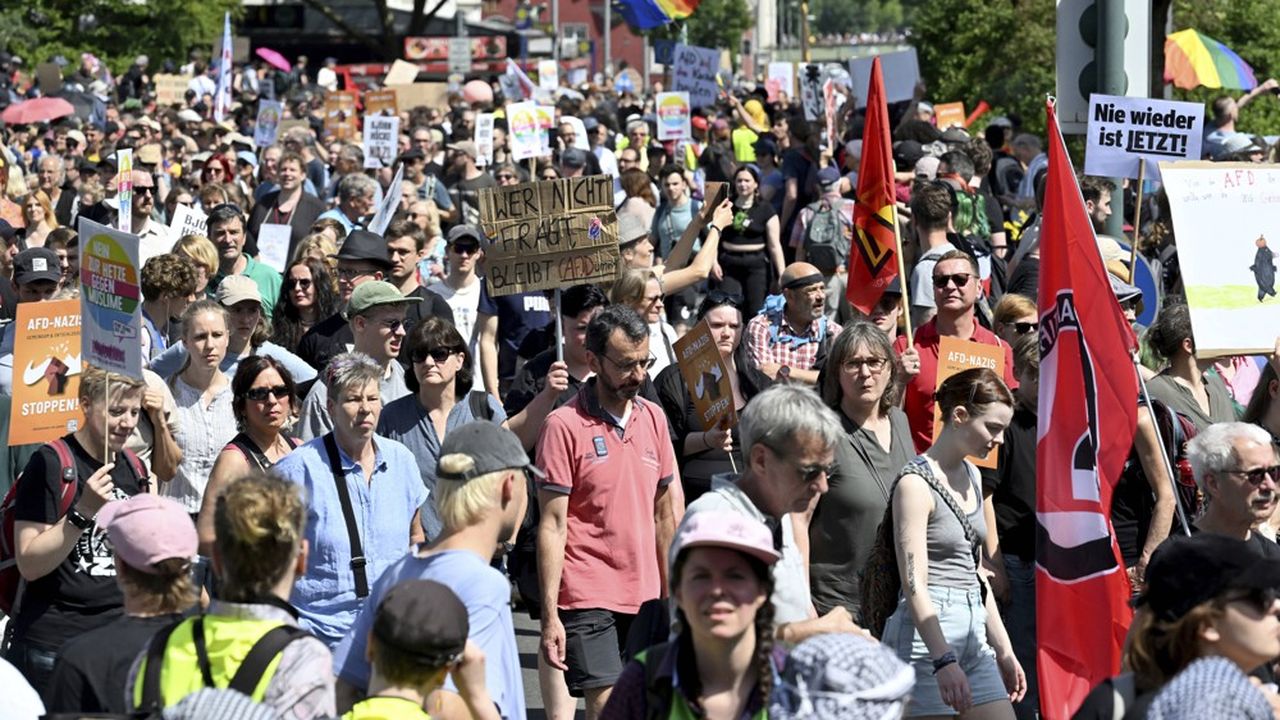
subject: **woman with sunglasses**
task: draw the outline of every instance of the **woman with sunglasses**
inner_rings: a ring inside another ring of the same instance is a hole
[[[675,331],[664,319],[664,296],[661,282],[653,268],[643,270],[629,269],[624,271],[614,283],[610,293],[612,302],[631,306],[638,313],[648,326],[650,338],[650,352],[654,359],[650,372],[650,377],[655,377],[667,367],[677,362],[673,345],[677,338]]]
[[[719,426],[704,430],[679,367],[673,363],[657,375],[654,384],[667,418],[673,444],[676,452],[687,503],[691,503],[710,488],[712,477],[723,473],[737,472],[745,466],[740,447],[737,426],[729,428]],[[728,371],[735,410],[739,414],[751,399],[772,384],[772,380],[757,369],[747,356],[743,340],[742,296],[718,290],[711,290],[698,308],[697,321],[707,320],[713,340]]]
[[[298,404],[297,389],[291,374],[279,361],[269,357],[254,355],[240,364],[231,382],[232,396],[231,408],[239,431],[222,449],[215,462],[206,487],[197,523],[201,555],[211,556],[214,539],[213,517],[219,493],[231,481],[255,472],[266,472],[301,443],[284,431],[292,424]]]
[[[979,573],[978,562],[988,529],[984,517],[981,483],[977,468],[967,457],[984,456],[1000,444],[1013,412],[1013,397],[999,376],[988,368],[960,371],[943,382],[935,394],[944,424],[933,446],[903,468],[888,489],[892,513],[885,516],[881,533],[896,540],[894,550],[901,583],[896,606],[884,624],[880,639],[916,670],[916,684],[908,717],[959,716],[968,720],[1014,717],[1011,703],[1020,700],[1026,689],[1026,677],[1015,655],[991,591]],[[873,631],[878,628],[887,597],[868,597],[861,609]],[[868,564],[866,574],[882,572]]]
[[[713,272],[713,279],[733,278],[739,283],[745,298],[744,315],[751,317],[758,313],[773,283],[778,281],[785,264],[780,238],[780,221],[771,204],[763,200],[759,191],[759,174],[753,166],[743,165],[733,175],[732,199],[734,211],[733,223],[721,231],[721,241],[717,267]]]
[[[270,342],[285,348],[296,347],[302,336],[316,323],[335,314],[341,305],[336,288],[336,283],[328,266],[322,261],[313,258],[297,259],[288,267],[272,317]]]
[[[498,164],[493,172],[498,185],[502,187],[516,185],[524,181],[524,176],[516,165],[509,163]]]
[[[995,334],[1012,346],[1020,335],[1038,332],[1039,311],[1035,301],[1025,296],[1014,293],[1006,293],[992,310],[994,330]]]
[[[379,420],[378,434],[399,442],[409,448],[417,459],[423,482],[429,492],[434,490],[441,444],[449,432],[474,420],[488,420],[503,425],[507,417],[501,405],[492,395],[472,389],[473,359],[462,336],[452,323],[440,318],[429,317],[414,327],[408,339],[408,351],[418,388],[416,394],[404,396],[387,404]],[[422,523],[428,539],[436,538],[443,527],[433,503],[428,502],[422,510]]]

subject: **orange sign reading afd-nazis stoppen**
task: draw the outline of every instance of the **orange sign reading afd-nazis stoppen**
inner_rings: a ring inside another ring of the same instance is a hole
[[[79,385],[82,362],[81,345],[81,309],[79,299],[68,299],[56,301],[18,304],[14,325],[13,390],[9,434],[9,446],[49,442],[79,428],[83,416],[79,403]]]
[[[489,188],[480,191],[481,225],[490,243],[485,249],[488,290],[491,295],[499,296],[534,290],[552,289],[613,279],[618,271],[618,246],[611,177],[593,176],[525,183],[514,186]]]
[[[939,339],[938,361],[935,387],[940,387],[946,379],[962,371],[975,368],[988,368],[1003,378],[1004,370],[1004,347],[984,344],[942,335]],[[992,450],[984,457],[969,457],[979,467],[996,468],[998,459],[998,448]],[[936,441],[941,430],[942,421],[940,408],[935,404],[934,415],[935,419],[933,436]]]

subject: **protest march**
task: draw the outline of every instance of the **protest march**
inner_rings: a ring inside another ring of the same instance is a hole
[[[1268,133],[1280,92],[1255,44],[1232,49],[1179,21],[1143,17],[1143,81],[1103,4],[1085,13],[1104,35],[1085,61],[1059,36],[1056,82],[963,89],[962,69],[937,62],[936,32],[899,15],[842,35],[826,2],[766,33],[761,1],[725,41],[697,22],[728,0],[619,0],[590,26],[555,12],[521,2],[509,19],[437,15],[443,3],[400,29],[404,3],[381,3],[383,32],[309,63],[311,20],[291,27],[278,7],[221,8],[144,55],[117,56],[119,15],[41,18],[79,29],[45,50],[0,36],[0,673],[0,718],[595,720],[962,718],[966,720],[1280,719],[1280,140]],[[355,33],[343,8],[323,6],[335,32]]]

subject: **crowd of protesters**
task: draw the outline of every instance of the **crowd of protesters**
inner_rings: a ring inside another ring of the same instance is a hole
[[[913,99],[890,107],[904,268],[868,316],[844,299],[864,120],[848,101],[829,132],[797,104],[744,81],[693,114],[690,139],[658,142],[653,93],[617,90],[609,80],[557,92],[547,157],[513,161],[499,83],[472,82],[438,106],[400,108],[401,199],[384,232],[371,225],[394,168],[366,169],[361,143],[325,133],[322,97],[338,83],[330,61],[313,77],[302,58],[292,73],[237,66],[230,114],[214,122],[215,84],[201,61],[181,102],[159,105],[144,56],[116,80],[89,54],[67,80],[97,98],[89,116],[0,127],[0,424],[7,429],[15,376],[15,306],[79,296],[79,218],[126,228],[140,239],[143,378],[83,367],[77,391],[85,422],[54,443],[4,448],[0,488],[14,488],[3,519],[16,574],[0,669],[22,713],[165,713],[165,717],[526,718],[528,705],[512,612],[527,612],[542,628],[536,665],[547,718],[569,720],[582,700],[588,718],[1039,717],[1035,600],[1039,244],[1047,160],[1042,141],[1010,114],[939,128],[921,85]],[[1149,395],[1112,509],[1116,538],[1138,601],[1122,673],[1094,690],[1077,717],[1280,717],[1273,664],[1280,657],[1278,517],[1280,340],[1272,357],[1199,358],[1181,287],[1168,202],[1094,177],[1078,180],[1116,300],[1142,338]],[[613,282],[495,296],[488,288],[480,193],[526,181],[612,175],[621,271]],[[734,422],[703,427],[673,344],[703,322],[728,373]],[[1235,129],[1239,106],[1263,94],[1213,102],[1205,149],[1211,160],[1265,161],[1265,142]],[[936,381],[942,337],[988,345],[1004,364]],[[258,101],[284,99],[288,128],[267,148],[252,141]],[[1155,293],[1142,292],[1120,242],[1135,242],[1157,269]],[[267,225],[288,227],[288,256],[279,271],[258,252]],[[1112,212],[1130,222],[1140,206],[1149,230],[1139,239],[1104,235]],[[182,205],[207,215],[204,234],[177,234]],[[492,154],[476,143],[476,114],[495,113]],[[121,222],[117,188],[132,182],[131,216]],[[1156,438],[1173,423],[1190,439],[1172,447]],[[1145,303],[1161,305],[1149,328],[1136,324]],[[134,151],[127,179],[116,163],[123,149]],[[968,460],[995,451],[994,471]]]

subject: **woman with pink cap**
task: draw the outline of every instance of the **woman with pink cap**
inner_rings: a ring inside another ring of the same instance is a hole
[[[669,576],[679,630],[675,639],[644,650],[622,672],[601,715],[603,720],[641,720],[654,717],[765,718],[775,671],[771,567],[780,557],[768,527],[753,518],[733,511],[705,511],[686,516],[678,531],[669,555]]]

